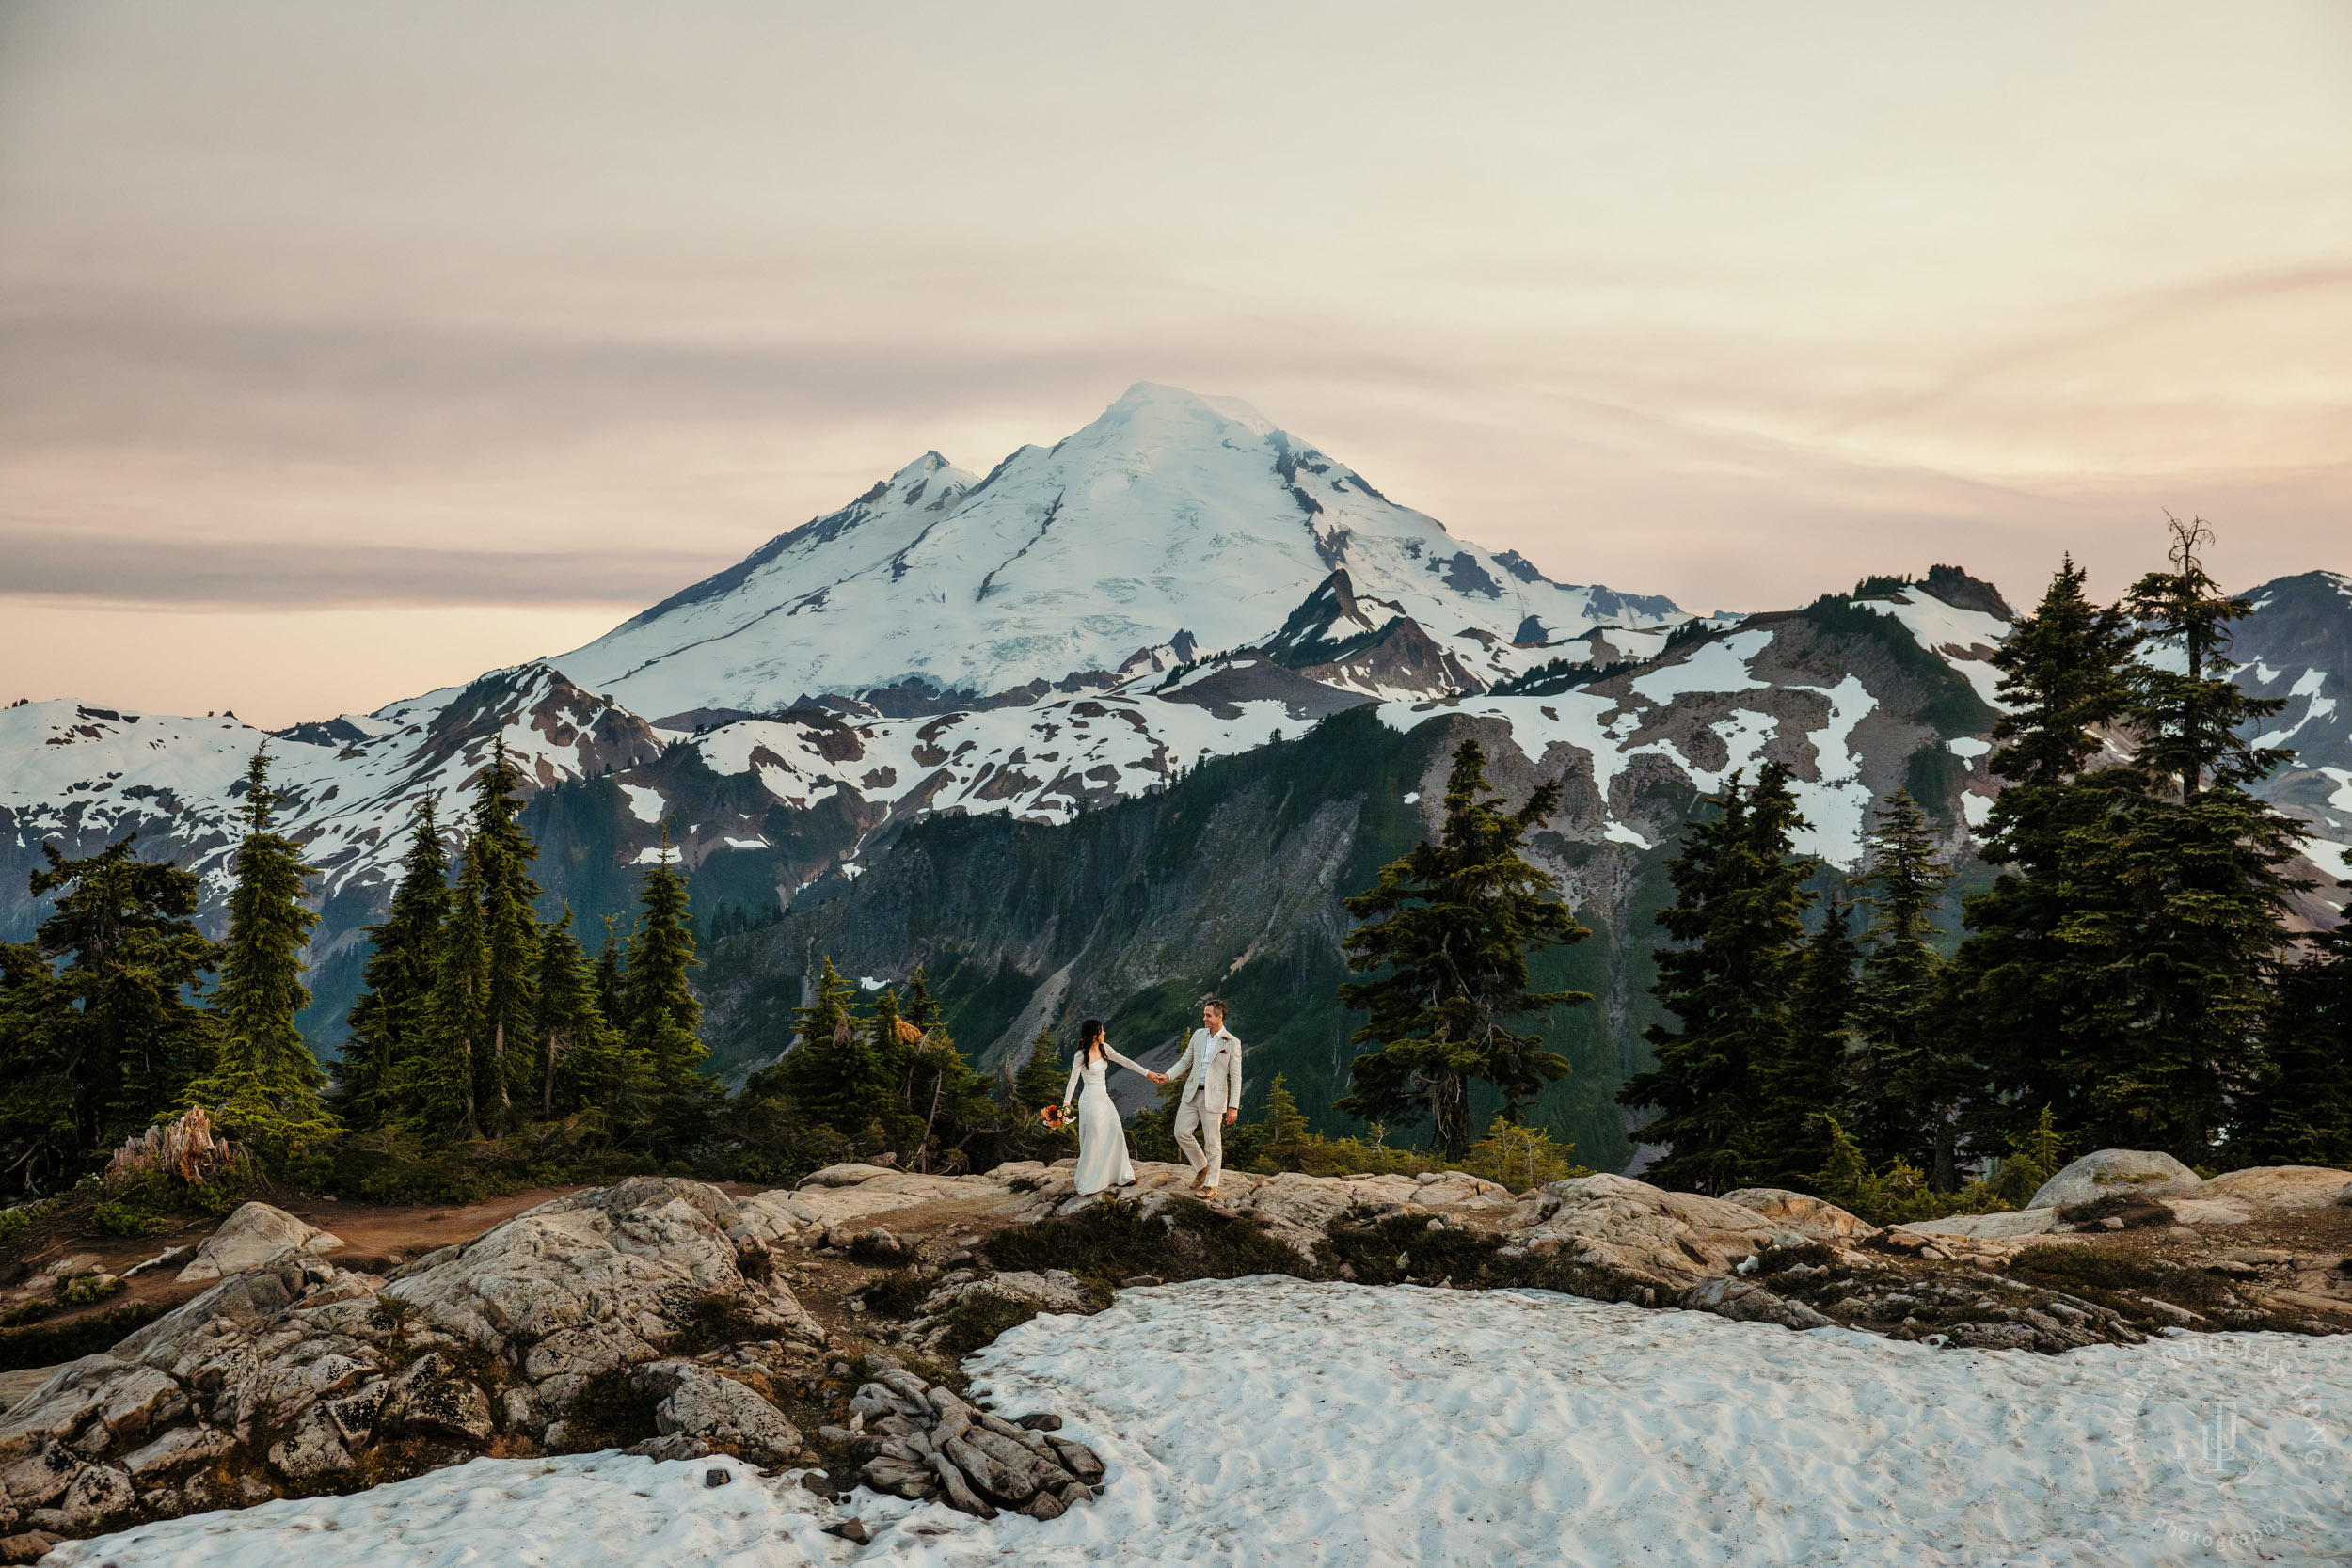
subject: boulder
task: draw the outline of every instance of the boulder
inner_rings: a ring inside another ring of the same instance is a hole
[[[1415,1179],[1416,1186],[1406,1201],[1419,1205],[1475,1208],[1510,1208],[1515,1200],[1507,1187],[1457,1171],[1425,1173]]]
[[[972,1294],[994,1295],[1036,1306],[1042,1312],[1086,1314],[1096,1310],[1099,1304],[1092,1300],[1082,1281],[1064,1270],[1050,1270],[1042,1274],[1018,1270],[946,1285],[931,1292],[920,1305],[917,1315],[924,1318],[935,1317]]]
[[[665,1436],[680,1433],[702,1439],[712,1448],[771,1465],[790,1462],[803,1447],[801,1433],[761,1395],[742,1383],[692,1361],[666,1360],[639,1369],[631,1377],[638,1386],[660,1397],[654,1415],[658,1431]]]
[[[177,1274],[180,1282],[202,1282],[257,1270],[286,1252],[326,1253],[345,1244],[338,1238],[268,1204],[251,1200],[240,1206],[199,1247],[194,1258]]]
[[[2352,1180],[2352,1174],[2339,1169],[2303,1165],[2252,1167],[2226,1173],[2198,1185],[2195,1196],[2200,1199],[2221,1199],[2239,1205],[2272,1210],[2300,1210],[2330,1207]]]
[[[1740,1261],[1793,1232],[1755,1210],[1719,1198],[1663,1190],[1620,1175],[1600,1174],[1550,1183],[1523,1198],[1516,1213],[1538,1215],[1523,1235],[1532,1251],[1538,1242],[1554,1241],[1580,1261],[1612,1270],[1644,1285],[1679,1292],[1705,1277],[1730,1275]]]
[[[1735,1321],[1770,1323],[1799,1331],[1834,1326],[1835,1321],[1801,1302],[1786,1300],[1761,1283],[1734,1277],[1708,1279],[1683,1294],[1678,1304],[1686,1308],[1705,1311]]]
[[[2056,1208],[2130,1192],[2170,1197],[2201,1187],[2197,1174],[2172,1157],[2160,1152],[2106,1149],[2090,1153],[2069,1164],[2038,1189],[2026,1208]]]
[[[1810,1240],[1831,1245],[1850,1245],[1877,1234],[1878,1229],[1851,1213],[1818,1196],[1785,1189],[1747,1188],[1724,1195],[1724,1201],[1747,1208],[1785,1227],[1799,1232]]]
[[[765,1251],[730,1238],[745,1223],[738,1204],[704,1183],[656,1177],[562,1197],[381,1278],[340,1269],[300,1245],[283,1247],[124,1338],[112,1352],[60,1367],[0,1419],[0,1531],[54,1519],[90,1532],[137,1514],[171,1514],[340,1484],[345,1472],[371,1470],[378,1443],[403,1441],[400,1465],[455,1462],[479,1452],[524,1453],[563,1436],[561,1418],[574,1393],[598,1370],[661,1363],[640,1375],[656,1395],[657,1457],[693,1457],[722,1447],[771,1464],[798,1457],[801,1434],[758,1391],[770,1374],[808,1376],[823,1366],[823,1334],[767,1268],[745,1274],[740,1260]],[[717,1324],[728,1342],[689,1356]],[[267,1233],[249,1214],[241,1234]]]

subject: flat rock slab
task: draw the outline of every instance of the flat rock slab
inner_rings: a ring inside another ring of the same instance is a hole
[[[2287,1165],[2254,1167],[2227,1173],[2201,1183],[2194,1192],[2198,1199],[2221,1199],[2232,1203],[2278,1210],[2319,1209],[2337,1203],[2347,1187],[2352,1185],[2352,1172],[2328,1167]]]

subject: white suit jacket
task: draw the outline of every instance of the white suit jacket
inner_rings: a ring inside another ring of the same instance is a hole
[[[1183,1055],[1167,1070],[1170,1079],[1184,1077],[1184,1099],[1188,1100],[1196,1093],[1203,1095],[1205,1110],[1213,1115],[1239,1105],[1243,1094],[1242,1044],[1229,1030],[1220,1029],[1213,1037],[1205,1027],[1195,1030]]]

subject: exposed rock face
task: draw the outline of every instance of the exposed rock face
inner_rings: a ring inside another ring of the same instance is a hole
[[[1549,1184],[1526,1195],[1512,1212],[1532,1250],[1548,1242],[1572,1251],[1580,1260],[1600,1265],[1677,1294],[1702,1279],[1729,1275],[1740,1261],[1773,1244],[1843,1243],[1877,1233],[1853,1216],[1823,1202],[1814,1211],[1784,1204],[1785,1217],[1775,1218],[1730,1199],[1667,1191],[1622,1176],[1600,1174]]]
[[[2035,1193],[2026,1208],[2057,1208],[2124,1193],[2200,1196],[2201,1178],[2170,1155],[2158,1152],[2104,1149],[2085,1155],[2063,1167]]]
[[[1906,1225],[1903,1228],[1915,1234],[2006,1240],[2052,1232],[2058,1223],[2057,1208],[2030,1208],[2013,1212],[1977,1215],[1963,1215]]]
[[[865,1461],[859,1479],[877,1490],[914,1499],[938,1500],[963,1512],[993,1519],[1000,1506],[1041,1519],[1052,1519],[1092,1496],[1105,1470],[1090,1448],[1058,1435],[1060,1418],[1049,1413],[1031,1414],[1011,1422],[972,1406],[948,1388],[930,1386],[889,1357],[872,1357],[866,1364],[877,1373],[851,1400],[848,1428],[826,1428],[821,1435]]]
[[[2195,1196],[2200,1200],[2217,1199],[2275,1209],[2289,1210],[2324,1208],[2339,1201],[2341,1196],[2352,1182],[2352,1173],[2327,1167],[2293,1165],[2254,1167],[2230,1172],[2197,1185]]]
[[[1853,1243],[1867,1239],[1877,1228],[1818,1196],[1784,1189],[1755,1188],[1741,1189],[1724,1195],[1724,1201],[1750,1209],[1762,1216],[1823,1243]]]
[[[204,1282],[257,1269],[287,1252],[323,1253],[342,1248],[342,1240],[266,1203],[252,1201],[240,1205],[199,1248],[195,1256],[176,1276],[182,1282]]]
[[[759,1391],[772,1374],[811,1370],[821,1360],[823,1334],[765,1266],[765,1246],[724,1194],[688,1180],[638,1179],[544,1204],[465,1243],[426,1256],[385,1279],[341,1270],[300,1244],[282,1247],[100,1354],[67,1365],[0,1422],[0,1531],[12,1527],[89,1533],[137,1511],[167,1515],[257,1500],[298,1486],[363,1484],[387,1465],[408,1470],[485,1452],[527,1453],[562,1444],[561,1419],[573,1397],[596,1374],[622,1370],[656,1400],[657,1451],[676,1457],[723,1449],[771,1464],[799,1456],[802,1436]],[[268,1212],[221,1235],[283,1237]]]

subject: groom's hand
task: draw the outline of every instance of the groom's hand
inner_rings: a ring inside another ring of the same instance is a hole
[[[1238,1109],[1230,1107],[1224,1112],[1224,1121],[1226,1125],[1232,1125],[1237,1122],[1239,1114]]]

